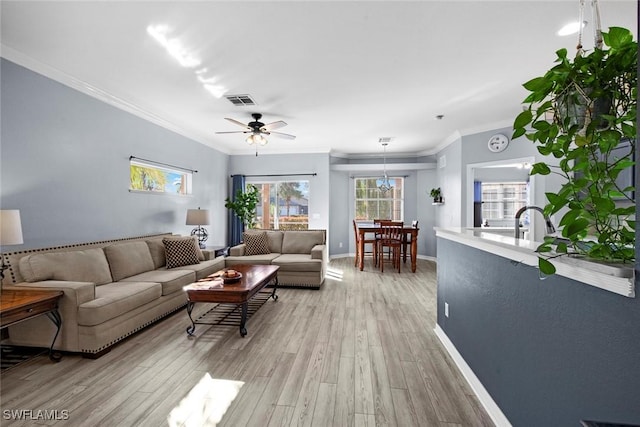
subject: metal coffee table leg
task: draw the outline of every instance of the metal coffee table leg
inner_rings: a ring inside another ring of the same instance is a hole
[[[56,340],[61,328],[62,320],[60,315],[57,309],[51,311],[46,313],[47,317],[54,323],[57,328],[56,332],[50,347],[49,352],[49,359],[55,362],[59,362],[62,357],[61,353],[54,353],[53,348]]]
[[[246,321],[247,320],[248,302],[246,302],[241,305],[241,320],[240,327],[239,332],[240,330],[240,335],[243,337],[247,335],[247,331],[245,327]]]
[[[278,297],[276,294],[278,283],[278,279],[276,275],[275,280],[275,281],[273,289],[271,296],[271,299],[272,297],[274,301],[277,301]]]
[[[192,337],[195,330],[195,326],[196,324],[192,317],[192,311],[195,304],[196,303],[191,302],[187,302],[187,312],[190,320],[192,324],[191,326],[187,327],[186,332]]]

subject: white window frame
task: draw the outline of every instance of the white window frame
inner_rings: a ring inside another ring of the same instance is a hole
[[[246,183],[257,186],[265,185],[266,184],[271,185],[275,185],[276,190],[275,194],[276,206],[276,211],[279,206],[279,196],[278,185],[283,183],[292,182],[306,182],[308,187],[307,202],[307,210],[310,202],[311,194],[311,181],[307,179],[247,179]],[[280,215],[278,211],[273,215],[274,225],[274,229],[276,230],[280,229]],[[307,216],[306,229],[309,229],[310,216],[309,212],[307,212]],[[256,212],[256,216],[260,217],[261,212]]]
[[[375,219],[388,219],[404,221],[404,207],[405,185],[405,177],[399,176],[389,176],[390,181],[394,182],[394,180],[402,182],[402,188],[400,197],[391,199],[385,196],[376,188],[377,194],[381,197],[371,198],[367,197],[363,198],[358,198],[358,180],[374,180],[379,181],[381,176],[358,176],[354,178],[353,190],[354,188],[354,218],[357,220],[369,220],[371,221]],[[400,206],[399,211],[399,216],[397,217],[388,218],[389,215],[379,213],[373,218],[362,218],[358,217],[358,201],[360,200],[371,201],[392,200],[394,204],[399,202]],[[371,190],[374,188],[368,188]]]

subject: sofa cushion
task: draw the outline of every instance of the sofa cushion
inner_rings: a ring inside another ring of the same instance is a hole
[[[225,258],[225,265],[228,267],[232,265],[245,264],[256,264],[267,265],[271,264],[272,260],[281,255],[277,253],[272,253],[268,254],[247,256],[230,256]]]
[[[271,264],[280,266],[280,271],[290,271],[307,272],[311,271],[318,272],[322,271],[322,261],[317,259],[312,259],[309,254],[282,254],[273,260]]]
[[[198,264],[189,265],[178,267],[172,270],[180,270],[193,271],[195,274],[195,280],[199,280],[204,278],[224,268],[225,266],[225,258],[222,256],[209,260],[202,261]]]
[[[119,283],[111,283],[96,287],[96,299],[82,304],[78,308],[78,324],[85,326],[93,326],[97,325],[124,314],[136,308],[160,298],[162,291],[160,283],[144,282],[121,282]]]
[[[284,232],[282,247],[282,254],[310,254],[311,250],[314,246],[324,244],[324,230],[317,230],[293,231]]]
[[[48,280],[73,281],[80,282],[89,282],[101,285],[113,281],[107,259],[102,248],[89,249],[76,251],[41,253],[29,255],[22,257],[19,262],[20,273],[27,282],[34,282]]]
[[[163,238],[166,254],[166,267],[169,269],[186,265],[198,264],[199,262],[196,243],[194,239],[190,237],[182,237],[180,238]]]
[[[155,269],[166,266],[166,261],[165,248],[162,239],[151,239],[146,241],[148,247],[153,260]]]
[[[245,246],[245,255],[249,256],[252,255],[257,255],[268,254],[270,253],[268,240],[266,232],[244,232],[243,235],[243,239]]]
[[[269,252],[274,253],[282,253],[282,245],[284,232],[279,230],[266,230],[267,235],[269,242]]]
[[[129,242],[113,244],[105,247],[104,251],[110,266],[113,281],[119,281],[123,279],[144,272],[154,270],[154,265],[149,248],[144,241],[135,241]]]
[[[168,295],[174,292],[182,290],[183,287],[191,283],[195,282],[196,277],[195,272],[188,270],[179,270],[175,269],[169,270],[162,268],[163,269],[149,271],[123,279],[121,283],[130,282],[153,282],[160,283],[162,288],[162,295]]]

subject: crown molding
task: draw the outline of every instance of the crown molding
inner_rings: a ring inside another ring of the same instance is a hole
[[[436,162],[430,163],[395,163],[379,164],[381,163],[373,164],[334,164],[329,168],[334,171],[351,172],[365,172],[386,170],[387,171],[404,171],[419,170],[436,169]]]
[[[425,156],[434,155],[441,151],[454,142],[462,138],[462,134],[457,130],[456,130],[446,138],[441,143],[434,147],[419,153],[420,156]]]

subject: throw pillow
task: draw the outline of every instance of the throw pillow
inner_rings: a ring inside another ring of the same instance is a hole
[[[165,247],[166,261],[167,270],[168,269],[174,268],[186,265],[198,264],[199,262],[198,255],[196,249],[196,244],[193,238],[189,237],[185,237],[183,238],[163,238],[163,243]]]
[[[268,238],[266,232],[246,232],[242,234],[245,245],[245,255],[255,255],[268,254],[270,253],[269,249]]]

